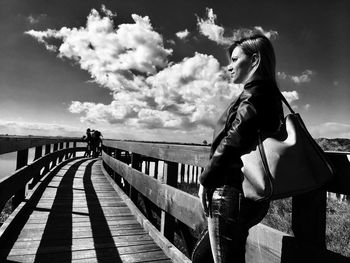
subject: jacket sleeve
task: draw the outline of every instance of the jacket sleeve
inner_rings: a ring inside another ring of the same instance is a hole
[[[259,120],[254,100],[252,97],[246,94],[239,106],[234,120],[230,123],[225,137],[223,138],[213,154],[207,166],[202,174],[200,175],[199,180],[204,187],[211,188],[216,185],[216,182],[219,178],[220,174],[226,173],[230,173],[230,175],[235,176],[229,172],[234,169],[240,169],[241,167],[240,157],[247,149],[252,142],[255,141],[256,136],[259,126]],[[239,160],[238,162],[233,160]]]

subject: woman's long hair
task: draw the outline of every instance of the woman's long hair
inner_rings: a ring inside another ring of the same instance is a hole
[[[276,84],[276,72],[275,74],[276,66],[276,59],[274,49],[270,41],[267,37],[263,35],[259,32],[250,32],[245,34],[241,37],[234,41],[232,45],[228,49],[229,57],[230,57],[235,47],[240,46],[245,54],[249,57],[253,57],[253,54],[258,54],[260,58],[259,64],[256,70],[256,72],[261,78],[274,81]]]

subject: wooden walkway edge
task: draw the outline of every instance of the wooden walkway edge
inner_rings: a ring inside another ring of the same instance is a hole
[[[131,213],[135,216],[137,220],[142,226],[145,230],[152,238],[168,257],[172,259],[173,262],[178,263],[191,263],[192,261],[188,258],[161,234],[156,228],[142,213],[136,206],[134,203],[113,180],[110,176],[106,171],[102,165],[101,169],[104,174],[109,182],[110,182],[114,189],[122,199],[127,205],[131,211]]]
[[[123,193],[116,190],[116,185],[112,185],[109,178],[102,173],[100,160],[76,158],[65,162],[54,169],[45,177],[24,202],[23,201],[0,229],[0,262],[151,262],[173,262],[168,256],[176,254],[174,246],[158,241],[145,220],[140,220],[141,216],[135,214],[135,208],[130,209]]]

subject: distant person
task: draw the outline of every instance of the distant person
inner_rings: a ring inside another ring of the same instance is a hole
[[[95,129],[92,133],[92,145],[93,157],[97,157],[101,154],[102,146],[102,135],[100,131],[96,130]]]
[[[91,146],[92,140],[91,131],[89,127],[86,131],[86,135],[83,136],[83,140],[87,143],[86,149],[84,155],[84,157],[91,157]]]
[[[244,197],[242,189],[243,175],[241,171],[242,165],[241,156],[249,151],[258,138],[258,131],[269,132],[278,131],[283,115],[282,103],[275,77],[275,55],[273,47],[269,39],[260,33],[250,31],[240,38],[233,42],[228,51],[231,62],[228,67],[233,83],[244,85],[244,89],[237,99],[232,101],[218,121],[214,134],[214,138],[212,143],[209,163],[199,178],[200,183],[199,196],[205,213],[208,218],[208,228],[210,243],[214,263],[245,263],[245,247],[249,229],[263,219],[269,209],[269,201],[262,201],[256,202]],[[196,252],[210,255],[210,250],[198,251]],[[207,262],[208,257],[204,258],[201,262]],[[205,242],[204,238],[199,242]]]

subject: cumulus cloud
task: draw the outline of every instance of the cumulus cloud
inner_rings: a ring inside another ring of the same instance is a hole
[[[103,8],[105,17],[101,17],[98,11],[93,9],[87,19],[86,27],[76,28],[71,28],[64,27],[59,30],[36,31],[32,30],[25,32],[45,44],[46,48],[50,50],[58,49],[59,53],[59,57],[65,57],[77,61],[82,69],[89,71],[93,79],[100,84],[112,88],[119,88],[124,85],[128,85],[134,76],[129,72],[135,70],[142,73],[151,74],[156,72],[157,68],[161,68],[167,65],[167,57],[172,53],[172,49],[165,49],[163,45],[163,39],[161,35],[153,30],[149,17],[143,17],[133,14],[132,17],[134,23],[130,24],[121,24],[116,31],[111,16],[115,15]],[[63,42],[60,46],[55,48],[47,42],[50,38],[59,39]]]
[[[143,17],[133,14],[134,23],[118,25],[116,29],[111,18],[114,14],[103,7],[103,15],[93,9],[89,15],[85,27],[75,28],[70,29],[65,27],[58,30],[49,29],[45,31],[36,31],[32,30],[25,32],[35,38],[49,50],[58,52],[58,56],[62,58],[68,58],[76,62],[81,68],[90,72],[92,79],[101,86],[110,89],[114,100],[108,105],[100,103],[73,101],[69,107],[69,111],[76,114],[81,114],[81,121],[92,124],[96,123],[121,124],[132,127],[152,129],[191,130],[201,127],[212,127],[220,113],[232,98],[239,93],[239,89],[228,82],[227,73],[213,56],[196,53],[193,57],[188,57],[177,63],[168,62],[168,59],[173,50],[164,48],[162,36],[154,30],[148,17]],[[55,46],[49,44],[50,39],[58,39],[62,41],[61,45]]]
[[[45,31],[39,31],[31,30],[24,32],[27,34],[33,37],[40,43],[44,44],[47,50],[54,52],[58,51],[57,50],[57,47],[54,45],[48,43],[46,39],[57,36],[56,35],[56,31],[54,30],[49,29]]]
[[[226,71],[213,56],[197,53],[191,57],[187,57],[176,63],[169,61],[173,50],[164,47],[164,40],[161,34],[155,31],[148,16],[131,15],[134,23],[114,25],[112,17],[117,15],[102,6],[102,13],[94,9],[88,14],[86,26],[78,28],[70,28],[64,27],[58,30],[51,29],[40,31],[31,30],[26,32],[51,51],[57,52],[58,57],[72,60],[83,69],[90,73],[92,81],[111,91],[113,101],[109,104],[81,101],[72,101],[69,107],[69,112],[81,115],[81,121],[89,124],[104,125],[116,125],[120,128],[131,129],[140,131],[146,129],[157,129],[157,133],[168,130],[180,136],[183,132],[189,132],[201,131],[201,134],[208,134],[221,113],[231,100],[240,93],[240,89],[229,82],[229,77]],[[203,19],[203,32],[210,32],[214,39],[219,40],[222,35],[215,26],[216,15],[209,9],[208,14],[211,22],[206,23]],[[61,40],[60,44],[50,44],[53,40]],[[295,95],[289,95],[291,101],[296,100]]]
[[[274,30],[265,30],[260,26],[255,26],[254,28],[259,31],[268,38],[272,40],[275,40],[277,38],[278,34],[278,32]]]
[[[299,99],[299,95],[297,91],[283,91],[282,93],[286,99],[289,103],[292,103],[298,100]]]
[[[214,12],[212,8],[206,8],[206,18],[201,18],[197,16],[197,23],[200,33],[207,37],[211,40],[221,45],[228,45],[232,43],[237,38],[254,30],[251,29],[244,29],[230,30],[226,29],[222,26],[217,25],[216,22],[217,16]],[[254,31],[258,31],[267,37],[272,40],[276,39],[278,32],[273,30],[265,30],[260,26],[255,26]]]
[[[297,76],[291,76],[292,81],[296,83],[297,84],[310,82],[311,80],[311,76],[315,75],[314,74],[314,72],[310,70],[305,70],[301,75]]]
[[[214,13],[213,9],[207,7],[206,12],[207,17],[203,18],[197,17],[197,23],[200,33],[207,37],[211,40],[216,42],[219,44],[228,44],[230,40],[224,37],[224,33],[225,29],[223,27],[216,24],[217,15],[215,14]]]
[[[177,32],[176,35],[179,39],[185,39],[189,36],[190,32],[186,29],[185,30]]]
[[[313,137],[318,138],[322,137],[329,138],[350,138],[350,124],[339,123],[333,122],[327,122],[317,125],[316,125],[309,127],[310,133],[311,133]]]
[[[299,75],[289,75],[284,72],[278,72],[277,74],[279,78],[285,80],[287,79],[291,81],[296,84],[298,84],[307,83],[311,81],[311,77],[315,75],[315,72],[311,70],[308,69],[304,71]]]

